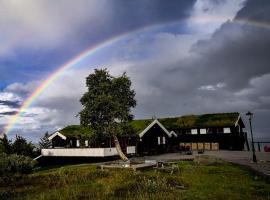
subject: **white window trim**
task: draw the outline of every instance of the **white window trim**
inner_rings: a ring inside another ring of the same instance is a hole
[[[163,144],[166,144],[166,139],[164,135],[163,138]]]
[[[157,139],[158,141],[158,145],[162,144],[161,143],[160,139],[161,139],[158,135]]]
[[[85,140],[85,146],[88,147],[89,143],[88,144],[88,140]]]

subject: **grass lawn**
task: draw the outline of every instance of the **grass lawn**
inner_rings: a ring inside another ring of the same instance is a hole
[[[256,175],[247,168],[230,164],[219,160],[216,160],[205,157],[196,162],[190,161],[179,161],[177,164],[179,170],[172,174],[165,172],[157,171],[154,169],[134,172],[127,170],[106,170],[102,171],[95,166],[91,165],[75,165],[38,170],[32,174],[14,181],[8,186],[2,182],[0,186],[0,199],[27,199],[31,200],[50,199],[147,199],[227,199],[270,199],[270,183],[263,180],[263,178]],[[186,189],[178,189],[176,185],[184,185]]]

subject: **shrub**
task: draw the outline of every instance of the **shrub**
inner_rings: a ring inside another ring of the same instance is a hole
[[[12,145],[12,153],[15,154],[27,156],[31,157],[35,157],[36,156],[34,150],[35,147],[34,146],[31,142],[26,142],[28,141],[24,138],[20,136],[16,136],[16,138]]]
[[[20,155],[14,154],[8,155],[4,153],[1,153],[0,156],[0,178],[12,176],[18,174],[27,174],[31,173],[36,163],[35,161],[28,157]]]

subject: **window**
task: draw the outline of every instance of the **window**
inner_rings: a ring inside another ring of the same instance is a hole
[[[78,140],[76,140],[76,146],[79,147],[80,145],[80,141]]]
[[[167,138],[163,137],[163,144],[166,144],[166,139]]]
[[[206,134],[206,129],[200,129],[200,134]]]
[[[226,133],[231,133],[231,132],[230,128],[223,128],[223,132]]]
[[[198,133],[197,129],[191,129],[191,134],[197,134]]]
[[[85,140],[85,146],[88,147],[88,140]]]
[[[158,145],[160,145],[160,141],[161,143],[160,138],[161,137],[157,137],[158,141]]]

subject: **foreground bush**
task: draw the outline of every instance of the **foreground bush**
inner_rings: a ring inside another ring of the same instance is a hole
[[[15,175],[26,174],[27,174],[31,173],[36,163],[35,161],[34,161],[30,158],[25,156],[14,154],[6,155],[8,154],[2,153],[0,155],[0,178],[6,177],[10,177]]]

